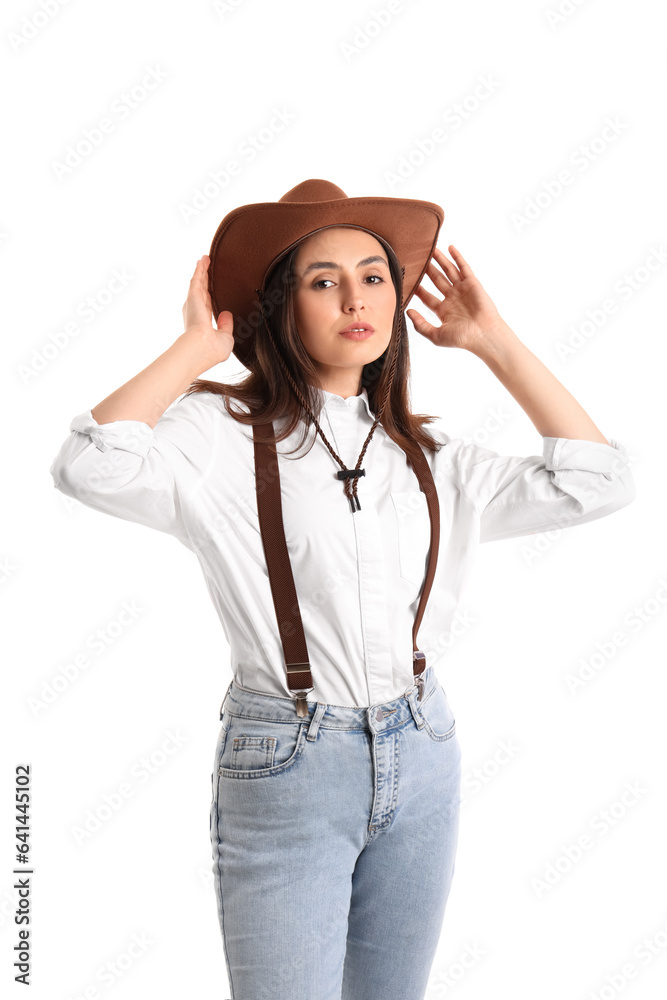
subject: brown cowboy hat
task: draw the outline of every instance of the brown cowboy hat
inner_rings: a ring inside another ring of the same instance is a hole
[[[263,291],[265,279],[277,261],[307,236],[320,229],[343,225],[364,229],[390,245],[404,269],[402,309],[404,309],[421,281],[435,248],[439,231],[444,219],[444,210],[435,203],[413,199],[386,197],[347,197],[343,190],[331,182],[320,179],[308,179],[295,186],[275,202],[249,204],[235,208],[222,219],[213,238],[209,254],[208,284],[214,317],[226,309],[234,316],[234,354],[245,366],[251,368],[255,357],[253,342],[255,333],[262,321],[257,291]]]

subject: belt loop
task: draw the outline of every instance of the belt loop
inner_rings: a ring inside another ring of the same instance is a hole
[[[220,708],[219,715],[221,721],[223,714],[223,708],[233,682],[232,678],[223,698]]]
[[[320,721],[326,710],[326,704],[318,702],[310,722],[306,738],[311,741],[313,741],[317,739]]]
[[[424,726],[424,720],[421,714],[420,709],[417,704],[416,699],[417,686],[416,684],[407,690],[405,696],[407,699],[417,728],[421,730]]]

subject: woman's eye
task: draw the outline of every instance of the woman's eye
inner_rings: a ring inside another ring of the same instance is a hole
[[[331,279],[321,279],[313,283],[313,287],[317,288],[319,286],[323,285],[327,282],[331,282]],[[378,275],[369,275],[366,280],[371,278],[377,280],[372,283],[374,284],[379,283],[383,283],[384,279]]]

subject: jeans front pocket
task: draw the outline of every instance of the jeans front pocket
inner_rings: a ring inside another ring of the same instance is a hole
[[[444,690],[437,680],[436,685],[425,697],[424,702],[418,702],[424,722],[424,727],[433,741],[445,741],[454,736],[456,724],[454,714],[447,698]]]
[[[306,742],[306,725],[294,722],[280,722],[229,715],[227,721],[227,737],[224,748],[219,760],[218,772],[219,776],[238,779],[260,778],[280,774],[293,767],[299,761]]]

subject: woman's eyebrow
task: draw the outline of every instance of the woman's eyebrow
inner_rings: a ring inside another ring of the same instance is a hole
[[[340,265],[331,261],[312,262],[306,267],[301,276],[302,278],[312,271],[322,269],[334,269],[341,270]],[[374,263],[382,263],[389,267],[388,263],[385,258],[378,255],[374,255],[362,259],[357,265],[358,268]]]

